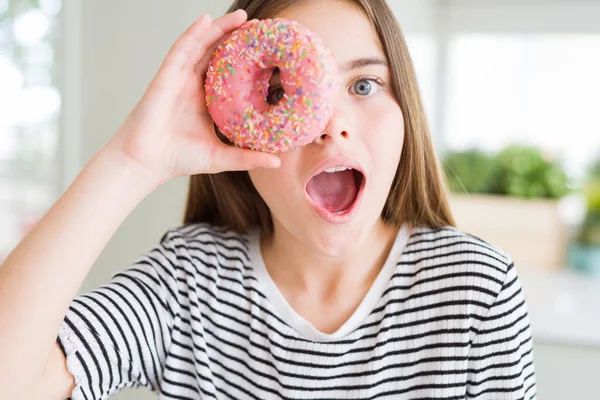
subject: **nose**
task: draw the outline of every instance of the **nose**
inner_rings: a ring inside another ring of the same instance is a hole
[[[322,133],[312,142],[316,144],[324,144],[328,142],[334,142],[338,140],[347,140],[351,137],[352,131],[352,122],[347,116],[342,107],[337,107],[334,113]]]

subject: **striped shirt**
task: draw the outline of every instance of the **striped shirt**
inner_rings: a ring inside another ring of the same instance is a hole
[[[424,227],[401,229],[381,271],[353,315],[333,335],[320,332],[293,310],[272,280],[261,258],[258,230],[242,235],[206,224],[187,224],[170,229],[155,247],[128,268],[114,275],[109,283],[74,299],[60,328],[57,341],[67,359],[67,367],[77,381],[71,399],[106,399],[125,387],[144,386],[156,392],[159,399],[530,399],[536,395],[531,331],[524,294],[510,256],[492,244],[451,227],[432,229]]]

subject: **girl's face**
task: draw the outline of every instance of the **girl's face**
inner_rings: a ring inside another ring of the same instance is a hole
[[[320,137],[310,144],[280,155],[281,167],[277,169],[259,169],[250,171],[250,176],[256,188],[270,209],[274,221],[275,235],[291,236],[324,256],[337,257],[352,253],[374,229],[383,226],[380,216],[391,186],[400,159],[404,136],[404,122],[402,112],[391,92],[390,73],[375,33],[362,11],[347,1],[340,0],[320,1],[304,2],[287,10],[277,17],[295,20],[318,34],[333,53],[340,68],[340,87],[334,115]],[[354,169],[331,173],[322,171],[327,168],[346,166]],[[278,90],[278,77],[274,76],[271,83],[272,90]],[[270,97],[277,99],[277,92]]]

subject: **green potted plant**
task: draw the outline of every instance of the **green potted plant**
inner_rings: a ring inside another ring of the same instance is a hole
[[[497,160],[493,155],[482,150],[473,148],[462,151],[451,152],[447,153],[444,159],[443,164],[450,190],[454,193],[469,193],[476,194],[491,193],[491,176],[497,168]]]
[[[567,241],[566,229],[559,213],[559,199],[569,192],[567,177],[558,161],[550,159],[537,147],[521,145],[510,145],[496,153],[473,149],[447,153],[443,160],[444,170],[451,193],[450,198],[451,206],[459,229],[480,237],[498,246],[509,253],[517,264],[543,268],[557,268],[565,265]]]
[[[586,212],[578,234],[569,247],[569,264],[576,269],[587,273],[600,274],[600,157],[592,166],[590,170],[589,177],[584,189],[584,193],[586,205]]]
[[[491,193],[527,199],[559,199],[568,192],[567,177],[559,163],[544,156],[538,147],[511,145],[502,150],[497,156],[498,161],[490,180]]]

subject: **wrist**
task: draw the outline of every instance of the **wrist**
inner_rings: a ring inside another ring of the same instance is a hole
[[[166,181],[164,177],[149,168],[128,154],[111,140],[104,145],[94,157],[100,159],[119,170],[124,177],[131,179],[138,185],[147,188],[150,192],[161,186]]]

